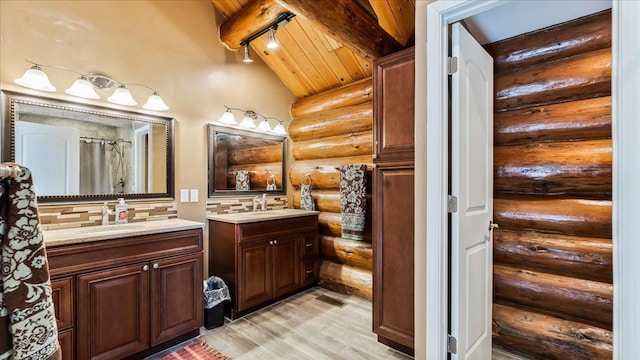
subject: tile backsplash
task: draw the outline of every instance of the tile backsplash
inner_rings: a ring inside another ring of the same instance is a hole
[[[253,196],[248,197],[228,198],[209,198],[207,201],[206,210],[207,214],[218,214],[233,213],[248,212],[253,210]],[[286,195],[280,196],[267,196],[267,210],[283,209],[288,207],[288,201]]]
[[[41,226],[44,230],[48,230],[89,226],[102,225],[102,202],[98,203],[77,204],[57,205],[41,205],[38,207]],[[177,203],[173,200],[158,200],[154,201],[127,201],[129,222],[135,222],[166,219],[177,218]],[[108,204],[112,211],[117,202],[111,200]],[[110,223],[114,222],[114,215],[110,215]]]

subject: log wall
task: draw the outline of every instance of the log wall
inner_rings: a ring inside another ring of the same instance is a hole
[[[288,172],[293,189],[293,204],[295,208],[300,208],[300,190],[302,178],[307,174],[311,176],[312,194],[316,208],[320,212],[319,219],[321,254],[320,278],[322,285],[335,291],[358,296],[371,300],[372,294],[371,198],[371,172],[368,177],[367,222],[364,241],[357,241],[341,238],[340,193],[340,177],[338,166],[352,164],[372,164],[372,127],[373,121],[372,78],[361,81],[301,99],[291,106],[292,121],[289,126],[289,136],[293,142],[292,151],[295,160]]]
[[[611,12],[607,11],[485,46],[495,60],[494,177],[494,219],[501,227],[494,232],[494,300],[493,331],[494,344],[545,359],[610,359],[612,355],[612,224],[611,203],[612,179],[611,102]]]

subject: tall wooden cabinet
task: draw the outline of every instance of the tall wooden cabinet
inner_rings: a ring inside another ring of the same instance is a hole
[[[414,347],[414,103],[415,53],[413,47],[376,60],[374,64],[374,162],[376,166],[373,173],[373,327],[379,341],[404,352],[412,354]]]

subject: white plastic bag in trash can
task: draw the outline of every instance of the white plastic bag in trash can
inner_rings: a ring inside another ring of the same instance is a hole
[[[222,279],[216,276],[212,276],[203,282],[204,288],[204,308],[210,309],[222,302],[231,299],[228,288]]]

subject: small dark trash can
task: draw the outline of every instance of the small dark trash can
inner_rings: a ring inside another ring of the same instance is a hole
[[[205,281],[204,286],[204,327],[207,329],[211,329],[224,325],[224,320],[225,306],[231,299],[229,294],[228,287],[220,277],[212,276]]]

